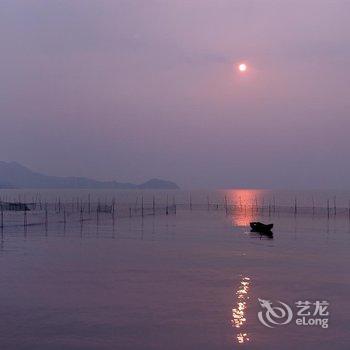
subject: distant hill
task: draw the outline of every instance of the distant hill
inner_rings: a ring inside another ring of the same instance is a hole
[[[180,189],[176,183],[159,179],[152,179],[142,184],[122,183],[114,181],[99,181],[82,177],[65,177],[51,176],[34,172],[22,165],[16,162],[8,162],[0,161],[0,188],[55,188],[59,189],[68,188],[83,189],[83,188],[106,189]]]

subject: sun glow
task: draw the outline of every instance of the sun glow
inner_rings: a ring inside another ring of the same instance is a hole
[[[240,63],[238,66],[239,71],[242,72],[246,72],[247,70],[247,65],[244,63]]]

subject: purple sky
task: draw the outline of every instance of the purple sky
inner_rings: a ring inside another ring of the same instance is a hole
[[[74,175],[139,182],[155,176],[173,180],[185,187],[219,187],[350,188],[350,162],[348,156],[350,145],[350,95],[350,40],[350,1],[185,0],[0,0],[0,38],[1,48],[0,81],[0,159],[17,161],[38,171],[58,175]],[[242,61],[248,63],[249,71],[242,77],[234,66]]]

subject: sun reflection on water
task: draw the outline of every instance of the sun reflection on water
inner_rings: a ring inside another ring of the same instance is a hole
[[[232,224],[235,226],[247,226],[250,222],[255,220],[257,216],[257,206],[262,204],[263,200],[263,190],[237,189],[235,190],[230,190],[226,192],[229,204],[232,205],[235,210],[232,211]]]
[[[248,294],[250,285],[250,277],[243,277],[237,290],[235,293],[235,303],[232,309],[232,315],[231,324],[235,329],[239,330],[236,335],[236,340],[241,344],[249,341],[250,339],[247,333],[240,330],[245,325],[246,321],[246,313],[247,305],[249,298]]]

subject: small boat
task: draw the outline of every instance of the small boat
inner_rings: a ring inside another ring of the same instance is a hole
[[[272,227],[273,229],[273,224],[264,224],[260,222],[252,222],[250,223],[251,231],[254,232],[262,233],[264,234],[271,233]]]

